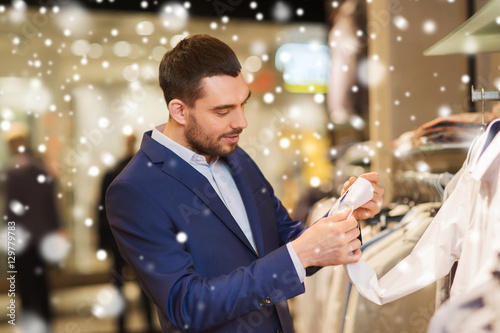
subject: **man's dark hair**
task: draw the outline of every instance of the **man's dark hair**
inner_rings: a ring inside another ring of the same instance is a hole
[[[205,34],[200,34],[184,38],[171,50],[164,55],[159,66],[159,82],[162,89],[167,105],[172,99],[177,98],[181,100],[190,107],[194,106],[196,101],[204,96],[204,91],[201,81],[204,77],[223,75],[228,75],[233,77],[237,77],[241,70],[241,66],[233,50],[226,44],[218,39]]]

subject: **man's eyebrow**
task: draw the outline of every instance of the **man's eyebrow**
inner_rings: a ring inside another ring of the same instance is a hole
[[[224,104],[222,105],[218,105],[214,107],[213,106],[210,110],[216,111],[219,110],[229,109],[234,107],[237,105],[233,104]],[[241,104],[245,104],[251,96],[251,91],[249,91],[248,95],[244,102]]]
[[[249,91],[248,96],[247,97],[243,103],[244,105],[246,103],[251,96],[251,94],[252,94],[250,90]]]

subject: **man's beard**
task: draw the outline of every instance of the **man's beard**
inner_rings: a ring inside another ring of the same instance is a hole
[[[229,132],[221,135],[216,139],[215,139],[204,133],[202,127],[197,122],[195,117],[189,115],[189,124],[186,128],[185,135],[187,142],[195,153],[202,155],[206,155],[216,157],[221,157],[226,156],[234,152],[237,147],[237,143],[233,144],[227,142],[225,146],[221,142],[223,137],[241,134],[242,129]]]

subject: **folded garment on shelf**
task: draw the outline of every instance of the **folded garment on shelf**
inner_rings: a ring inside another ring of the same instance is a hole
[[[481,126],[483,126],[483,114],[478,112],[468,112],[464,113],[454,114],[449,116],[436,118],[422,125],[414,131],[414,146],[449,143],[456,143],[471,142],[479,133]],[[500,116],[500,112],[496,111],[484,113],[484,126]]]

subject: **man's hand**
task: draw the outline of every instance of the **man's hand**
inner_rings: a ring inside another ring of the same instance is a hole
[[[357,220],[361,220],[369,218],[379,213],[381,209],[383,197],[384,190],[379,184],[379,174],[375,172],[360,175],[360,178],[363,178],[371,182],[373,189],[373,198],[368,202],[362,206],[353,211],[353,215]],[[357,177],[351,177],[348,181],[344,183],[342,194],[356,181]]]
[[[360,249],[361,243],[357,238],[360,233],[357,227],[358,223],[354,217],[348,217],[352,211],[348,209],[329,217],[323,218],[310,227],[301,235],[291,243],[304,268],[312,266],[325,266],[355,263],[360,259],[361,253]]]

